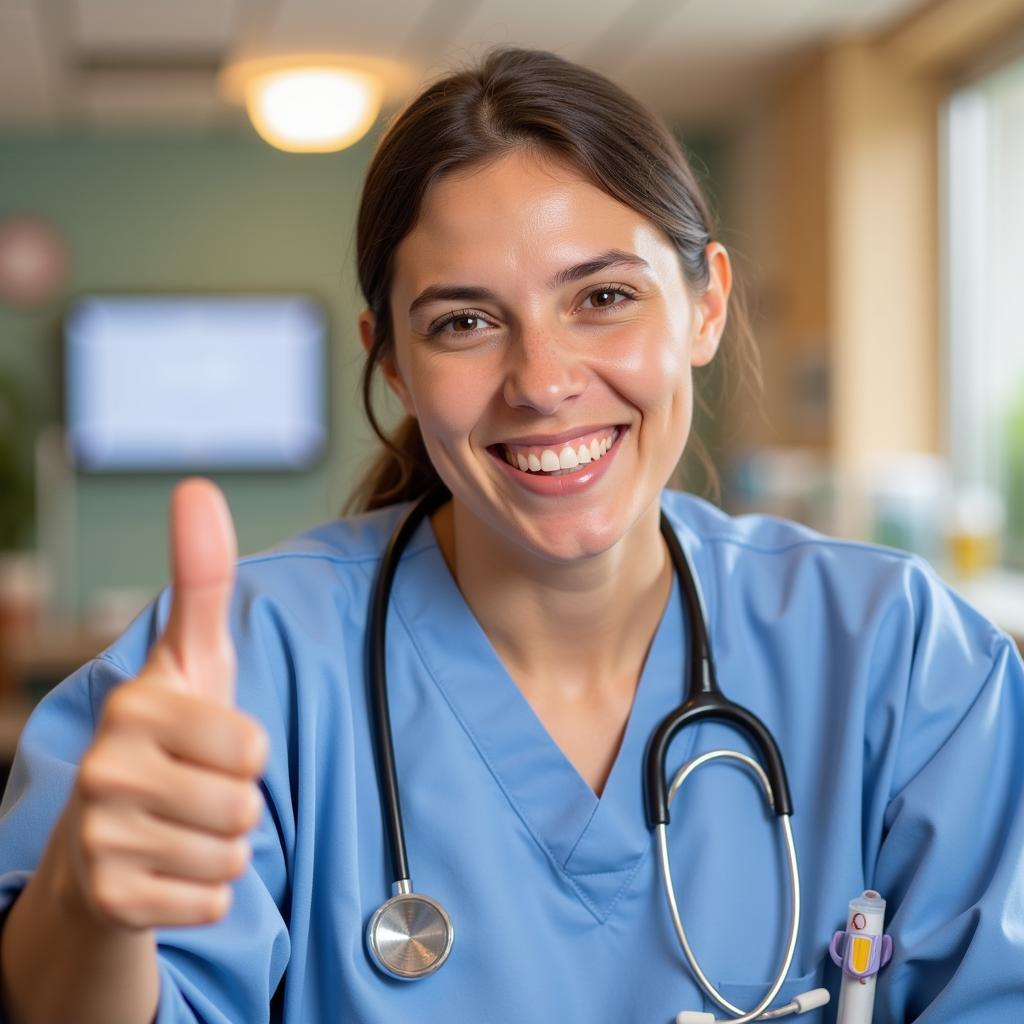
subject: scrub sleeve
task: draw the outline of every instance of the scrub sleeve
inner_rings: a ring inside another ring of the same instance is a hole
[[[875,1021],[913,1021],[922,1024],[1024,1021],[1024,666],[1014,642],[958,597],[922,561],[907,576],[905,602],[914,610],[902,639],[878,669],[877,689],[892,688],[891,696],[878,700],[866,723],[865,752],[879,779],[874,799],[865,799],[865,875],[887,899],[887,931],[894,940],[893,962],[882,972],[876,992]]]
[[[177,928],[158,931],[161,996],[155,1024],[248,1024],[268,1020],[268,1009],[289,960],[289,938],[282,910],[288,902],[287,871],[270,801],[266,799],[263,819],[250,836],[254,859],[245,874],[233,884],[232,910],[215,928]],[[116,655],[129,657],[137,672],[157,632],[153,624],[154,605],[149,607],[110,650],[85,664],[44,697],[24,728],[0,812],[0,913],[4,917],[39,859],[71,791],[79,761],[91,742],[103,702],[110,689],[133,675]],[[165,622],[169,592],[165,590],[159,600],[159,622]],[[260,783],[267,798],[268,778]],[[282,744],[280,731],[271,741]],[[5,1022],[5,1011],[0,1007],[0,1022]],[[240,692],[239,707],[247,702]]]

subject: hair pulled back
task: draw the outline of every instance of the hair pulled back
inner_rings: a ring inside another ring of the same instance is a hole
[[[362,398],[368,421],[385,447],[353,489],[344,511],[362,511],[418,497],[439,481],[414,418],[407,415],[390,436],[382,429],[373,407],[374,371],[394,350],[390,299],[395,249],[415,225],[427,187],[446,173],[491,161],[515,149],[531,148],[557,158],[594,185],[659,226],[676,247],[684,278],[693,295],[702,295],[710,280],[705,248],[713,236],[712,218],[706,200],[681,146],[660,119],[603,75],[546,51],[504,47],[490,50],[475,67],[453,73],[434,82],[394,116],[380,140],[368,169],[358,214],[356,245],[359,283],[376,328],[361,375]],[[745,362],[759,375],[756,351],[741,300],[739,342],[748,349]],[[717,475],[698,437],[689,441],[717,490]]]

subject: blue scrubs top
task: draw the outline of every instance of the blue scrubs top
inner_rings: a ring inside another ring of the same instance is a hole
[[[254,862],[238,882],[230,914],[214,926],[160,930],[161,993],[158,1023],[459,1021],[474,1024],[563,1024],[568,1021],[668,1024],[680,1009],[714,1009],[690,978],[672,928],[644,815],[641,765],[649,732],[682,697],[689,634],[677,580],[649,650],[620,750],[601,799],[596,798],[531,710],[467,606],[442,557],[429,521],[422,522],[399,566],[389,613],[387,654],[398,771],[414,887],[446,905],[456,929],[452,956],[436,974],[411,984],[386,978],[371,964],[363,938],[367,920],[391,892],[363,674],[368,594],[386,540],[407,504],[323,525],[239,564],[232,614],[240,706],[263,722],[272,741],[263,787],[267,810],[253,837]],[[803,919],[793,967],[777,1003],[823,983],[833,991],[833,1004],[801,1019],[833,1021],[840,974],[825,953],[834,930],[844,928],[848,901],[870,886],[886,897],[894,955],[878,982],[875,1020],[967,1023],[1024,1020],[1024,667],[1011,640],[943,583],[923,560],[894,550],[825,537],[798,524],[762,515],[731,517],[694,496],[665,490],[660,500],[694,565],[703,592],[721,687],[769,725],[786,759],[795,812],[792,821],[801,870]],[[684,923],[705,971],[731,1001],[748,1008],[764,993],[776,970],[785,936],[787,884],[778,831],[755,782],[735,764],[718,762],[698,770],[673,804],[669,839]],[[24,731],[0,815],[0,906],[9,905],[40,857],[110,689],[139,670],[167,618],[166,589],[109,649],[71,675],[41,702]],[[725,745],[750,752],[746,740],[726,726],[708,722],[680,733],[669,751],[669,772],[699,752]]]

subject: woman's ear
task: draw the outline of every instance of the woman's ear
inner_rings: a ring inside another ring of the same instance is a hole
[[[381,357],[379,364],[381,370],[391,390],[398,398],[407,414],[415,418],[416,414],[412,399],[396,364],[393,354],[388,354]],[[375,327],[376,320],[374,314],[368,308],[359,313],[358,322],[361,341],[365,351],[369,354],[374,344]]]
[[[704,293],[696,299],[697,321],[691,345],[691,366],[703,366],[711,362],[716,353],[725,328],[728,310],[728,299],[732,282],[731,266],[727,251],[719,242],[713,241],[708,244],[705,250],[709,269],[709,283]]]

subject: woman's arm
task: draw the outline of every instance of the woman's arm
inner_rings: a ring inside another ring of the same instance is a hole
[[[0,913],[10,908],[0,939],[0,988],[7,991],[7,1007],[0,1011],[1,1024],[31,1024],[36,1020],[73,1024],[79,1020],[152,1020],[157,1008],[147,1001],[158,991],[159,1024],[241,1021],[256,1024],[269,1020],[271,999],[282,978],[291,952],[281,908],[287,900],[287,869],[273,794],[286,778],[273,763],[261,784],[264,805],[261,820],[249,837],[254,855],[244,874],[233,882],[230,910],[216,923],[196,928],[136,929],[132,940],[96,923],[95,912],[83,907],[77,888],[68,893],[72,873],[66,860],[53,852],[63,848],[81,765],[94,738],[94,720],[118,689],[131,683],[132,671],[104,655],[76,671],[43,699],[24,728],[0,813]],[[143,657],[159,619],[156,605],[112,649],[134,668]],[[141,1016],[129,1017],[131,997],[138,995]],[[103,1000],[109,998],[122,1016],[106,1014]],[[260,689],[255,659],[247,677]],[[285,740],[277,729],[272,741],[280,749]],[[57,998],[67,998],[64,1011],[55,1012]],[[115,982],[107,981],[107,970],[117,970]]]
[[[880,976],[875,1019],[973,1024],[1024,1019],[1024,665],[1012,642],[928,573],[909,586],[916,604],[911,672],[901,699],[880,710],[889,720],[876,726],[898,729],[898,740],[886,749],[886,792],[880,821],[882,841],[866,877],[888,899],[888,931],[894,940],[893,960]]]
[[[120,1022],[142,1024],[153,1016],[160,993],[152,928],[211,924],[223,918],[231,904],[230,884],[247,870],[252,852],[246,835],[263,817],[263,797],[256,783],[266,763],[267,737],[259,723],[234,707],[236,657],[229,621],[235,574],[236,548],[230,515],[222,495],[205,480],[179,484],[172,497],[170,527],[173,586],[166,624],[141,665],[105,697],[94,734],[81,758],[70,795],[48,840],[38,869],[10,915],[0,951],[7,997],[18,1024]]]
[[[123,679],[107,696],[96,735],[84,753],[65,804],[28,883],[11,910],[0,940],[0,963],[6,1003],[14,1024],[147,1022],[153,1018],[160,992],[154,927],[208,925],[220,920],[232,905],[229,883],[248,870],[250,847],[245,835],[263,818],[263,796],[251,780],[262,769],[265,746],[259,726],[240,712],[170,686],[173,667],[161,666],[163,651],[158,645],[137,678]],[[36,793],[18,793],[19,771],[10,803],[16,812],[56,782],[41,772]],[[71,735],[82,727],[69,722]]]
[[[62,864],[61,851],[67,847],[68,818],[76,814],[75,807],[69,804],[35,873],[10,910],[0,936],[0,976],[3,980],[4,1007],[9,1024],[50,1024],[54,1021],[85,1024],[148,1024],[155,1018],[159,996],[159,975],[155,937],[152,929],[134,930],[102,925],[78,898],[68,865]]]

